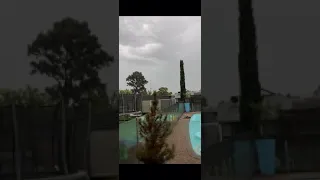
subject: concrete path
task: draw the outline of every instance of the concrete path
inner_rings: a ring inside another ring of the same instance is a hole
[[[190,117],[194,114],[197,113],[201,113],[199,112],[194,112],[190,113],[184,113],[175,126],[173,132],[168,139],[168,143],[170,144],[174,144],[176,149],[175,153],[175,157],[174,159],[169,161],[168,164],[201,164],[201,157],[196,155],[193,151],[192,147],[191,146],[189,135],[189,119],[191,118],[187,118],[185,117]]]

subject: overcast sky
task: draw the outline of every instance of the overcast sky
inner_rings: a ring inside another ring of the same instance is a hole
[[[124,54],[120,55],[120,88],[126,88],[125,79],[127,75],[136,70],[143,72],[153,89],[166,85],[170,90],[175,91],[179,90],[179,59],[185,60],[186,84],[187,89],[196,90],[202,86],[202,91],[212,94],[212,102],[229,99],[230,96],[238,94],[239,86],[237,66],[238,46],[238,19],[237,1],[217,0],[202,0],[201,35],[200,32],[200,18],[185,17],[181,21],[176,17],[136,19],[133,23],[129,18],[130,27],[120,30],[120,43],[124,52],[130,52],[129,56]],[[265,1],[255,0],[254,7],[258,41],[258,54],[260,78],[263,87],[276,92],[287,93],[294,95],[310,95],[320,83],[320,19],[320,0],[310,0],[306,1],[296,0],[271,0]],[[26,48],[40,31],[51,28],[53,22],[68,16],[87,21],[93,32],[97,35],[104,48],[115,57],[119,57],[119,44],[117,35],[120,29],[125,26],[124,19],[119,19],[117,6],[107,5],[109,1],[99,0],[94,1],[74,0],[67,1],[63,0],[50,1],[36,0],[0,0],[0,87],[18,88],[28,84],[38,87],[43,87],[54,82],[40,76],[32,77],[28,75],[30,70],[27,57]],[[104,82],[111,82],[118,70],[118,66],[101,71],[101,77]],[[138,47],[143,47],[148,43],[155,43],[146,47],[153,48],[153,53],[146,55],[147,48],[134,49]],[[143,23],[148,24],[149,31],[143,32]],[[112,83],[114,90],[119,87],[117,83]],[[198,26],[192,26],[198,22]],[[135,56],[143,58],[131,58]],[[135,33],[139,38],[134,37]],[[202,40],[200,45],[200,35]],[[200,77],[203,81],[201,85]]]
[[[201,16],[187,17],[161,17],[155,16],[153,17],[119,17],[119,83],[120,89],[129,89],[131,88],[126,86],[126,77],[134,71],[140,71],[149,82],[146,86],[147,89],[157,90],[160,87],[168,87],[169,91],[176,92],[180,91],[180,60],[184,60],[184,69],[187,89],[197,91],[201,89]]]
[[[296,95],[310,96],[320,83],[320,12],[318,7],[320,7],[320,0],[314,0],[303,1],[299,0],[270,0],[266,1],[254,0],[254,8],[255,20],[257,28],[257,38],[260,81],[263,87],[275,92],[286,93],[290,93]],[[202,3],[202,92],[210,96],[211,102],[216,103],[221,100],[228,100],[230,96],[239,94],[239,81],[237,65],[238,53],[238,12],[237,1],[228,1],[224,0],[210,1],[206,1]]]

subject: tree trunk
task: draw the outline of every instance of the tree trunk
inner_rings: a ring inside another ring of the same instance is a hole
[[[62,128],[61,130],[62,124],[62,114],[61,110],[62,108],[62,104],[61,106],[62,101],[61,101],[56,104],[58,105],[55,105],[54,114],[55,133],[54,135],[58,137],[55,138],[55,140],[57,144],[56,150],[57,154],[58,162],[58,170],[59,172],[64,174],[66,173],[64,169],[63,151],[62,144]]]
[[[75,134],[74,127],[75,125],[72,118],[71,123],[69,120],[71,119],[67,120],[66,137],[66,142],[67,162],[68,169],[69,173],[74,173],[76,170],[74,161],[75,149]]]
[[[85,145],[84,152],[84,166],[86,167],[87,173],[88,171],[90,175],[90,156],[89,152],[90,154],[89,148],[90,150],[90,142],[91,128],[91,124],[92,120],[91,113],[92,107],[91,102],[89,99],[88,106],[88,117],[87,132]]]
[[[13,119],[14,133],[14,143],[15,151],[14,155],[15,159],[15,166],[16,176],[17,180],[21,180],[21,153],[20,144],[19,131],[19,127],[18,122],[16,116],[16,108],[15,104],[12,104],[12,115]]]
[[[67,130],[66,132],[67,126],[65,108],[65,98],[62,98],[61,109],[61,115],[62,119],[61,128],[61,158],[63,166],[63,170],[64,174],[68,174],[69,173],[68,171],[67,154],[68,152],[66,146],[68,145],[66,144],[67,134],[66,136]]]

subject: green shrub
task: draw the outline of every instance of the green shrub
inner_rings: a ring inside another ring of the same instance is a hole
[[[158,107],[157,109],[158,103],[158,99],[157,101],[156,93],[154,93],[154,99],[152,103],[152,107],[150,109],[150,113],[146,115],[144,120],[139,120],[139,134],[143,141],[137,148],[137,154],[136,152],[137,159],[145,164],[163,164],[169,160],[174,158],[174,154],[175,148],[173,144],[170,148],[166,141],[168,137],[172,132],[172,126],[171,121],[168,121],[167,116],[163,116],[162,114],[157,115]]]

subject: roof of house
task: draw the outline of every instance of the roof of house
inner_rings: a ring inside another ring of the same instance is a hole
[[[320,108],[320,98],[316,97],[312,97],[310,98],[306,98],[292,101],[292,109],[305,109],[316,108]]]

